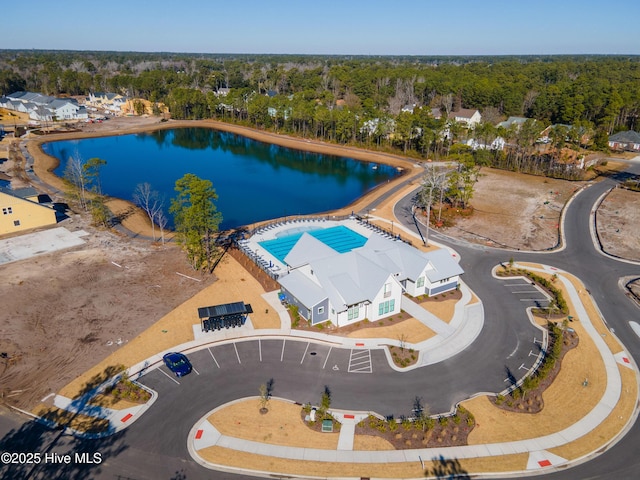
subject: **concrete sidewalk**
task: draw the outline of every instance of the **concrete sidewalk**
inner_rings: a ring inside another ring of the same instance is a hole
[[[197,462],[209,468],[230,468],[210,464],[197,454],[203,447],[215,445],[244,452],[291,460],[350,463],[385,463],[418,462],[435,458],[462,459],[489,457],[524,453],[528,454],[527,471],[511,473],[516,474],[569,465],[571,461],[553,454],[547,450],[578,440],[591,432],[611,414],[620,398],[622,387],[619,365],[638,371],[626,353],[613,355],[595,328],[573,284],[563,276],[559,275],[575,308],[575,316],[581,323],[598,348],[605,366],[607,379],[605,392],[597,405],[585,416],[567,428],[541,437],[518,441],[466,446],[382,451],[353,451],[354,425],[368,414],[350,412],[346,418],[344,412],[333,411],[334,416],[343,422],[338,448],[331,450],[271,445],[222,435],[206,420],[210,413],[206,415],[192,428],[187,441],[189,451]],[[551,267],[536,269],[527,267],[531,270],[552,274],[561,272]]]

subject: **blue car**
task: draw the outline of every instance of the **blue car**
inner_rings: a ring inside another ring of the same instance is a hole
[[[192,371],[192,366],[189,360],[184,354],[175,352],[171,352],[164,355],[163,358],[165,364],[177,377],[181,377],[188,374]]]

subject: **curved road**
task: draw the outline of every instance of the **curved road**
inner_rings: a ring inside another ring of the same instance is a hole
[[[628,321],[640,319],[640,309],[628,298],[618,284],[619,278],[629,276],[640,277],[640,265],[605,256],[594,246],[590,226],[590,213],[603,193],[614,186],[625,174],[617,175],[592,184],[576,196],[567,208],[564,223],[565,246],[562,250],[546,253],[532,253],[507,251],[470,244],[435,233],[431,235],[432,239],[455,248],[461,255],[461,264],[465,270],[464,280],[480,297],[486,300],[500,287],[489,272],[491,267],[512,257],[517,261],[526,261],[544,263],[570,272],[582,281],[595,300],[608,325],[622,341],[636,362],[640,365],[640,339],[630,326]],[[559,473],[545,475],[545,478],[574,480],[619,478],[624,479],[638,478],[640,474],[640,458],[637,454],[640,443],[640,431],[635,424],[622,440],[603,454],[588,462]],[[408,228],[416,229],[410,221],[411,201],[410,195],[397,203],[394,213]],[[485,323],[489,323],[499,309],[495,303],[484,301]],[[626,172],[640,175],[640,163],[627,166]]]
[[[11,471],[0,465],[0,473],[9,477],[66,478],[71,470],[73,478],[167,479],[244,478],[238,475],[207,471],[189,458],[185,440],[191,427],[204,414],[216,406],[237,398],[257,395],[259,385],[274,379],[273,395],[317,404],[326,384],[332,391],[332,407],[348,409],[368,408],[384,414],[408,414],[415,396],[420,396],[433,412],[448,411],[452,404],[480,391],[501,391],[507,376],[522,376],[521,364],[533,361],[528,353],[536,348],[534,340],[539,333],[524,317],[524,304],[515,296],[505,292],[504,282],[490,276],[491,267],[513,256],[516,261],[533,261],[555,266],[572,273],[581,279],[593,295],[604,316],[636,360],[640,364],[640,341],[627,322],[639,316],[640,310],[628,300],[617,284],[621,276],[640,275],[640,266],[605,257],[594,248],[589,227],[589,213],[602,193],[615,184],[616,178],[611,178],[592,185],[576,196],[567,209],[564,226],[567,248],[551,253],[510,252],[462,242],[432,232],[431,238],[455,248],[460,254],[466,282],[484,302],[485,326],[473,346],[455,357],[444,362],[400,374],[390,369],[382,352],[373,350],[370,357],[371,373],[349,373],[351,350],[287,340],[256,340],[214,346],[190,355],[197,372],[181,379],[178,384],[158,370],[150,372],[142,380],[159,393],[159,398],[146,414],[125,430],[109,438],[91,441],[62,437],[31,422],[22,425],[8,415],[0,416],[0,430],[14,429],[0,441],[0,449],[19,444],[25,449],[62,453],[80,451],[102,453],[102,464],[54,465],[15,466]],[[547,477],[568,479],[637,477],[640,467],[636,446],[640,443],[640,430],[634,427],[619,444],[590,462]],[[395,215],[406,227],[415,229],[410,218],[411,199],[409,195],[395,206]],[[640,173],[640,164],[629,168]]]

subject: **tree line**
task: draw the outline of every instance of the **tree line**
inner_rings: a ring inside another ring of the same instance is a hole
[[[86,95],[92,91],[110,91],[169,105],[174,118],[194,119],[216,117],[228,120],[244,121],[260,128],[284,129],[304,136],[313,136],[343,143],[349,141],[382,141],[383,124],[374,135],[364,134],[362,124],[371,119],[407,121],[398,117],[405,105],[451,108],[462,107],[479,109],[491,122],[501,116],[526,116],[547,124],[580,125],[611,134],[619,129],[635,129],[640,109],[640,56],[472,57],[379,57],[185,54],[117,52],[30,51],[2,50],[0,54],[0,94],[5,95],[22,89],[52,95]],[[230,95],[224,98],[214,95],[222,88],[231,88]],[[276,115],[269,114],[268,108],[276,110]]]
[[[0,95],[26,89],[52,95],[85,95],[92,91],[108,91],[151,101],[156,113],[160,103],[168,106],[173,119],[214,119],[317,140],[391,152],[422,159],[448,157],[452,145],[473,139],[484,146],[503,138],[509,148],[476,148],[473,157],[478,164],[516,171],[571,179],[580,178],[581,171],[566,160],[565,149],[608,150],[608,136],[617,131],[636,128],[640,105],[640,56],[380,57],[269,55],[222,55],[118,52],[16,51],[0,50]],[[446,120],[448,114],[462,108],[479,109],[484,120],[473,131]],[[510,115],[531,118],[524,125],[502,128],[495,125]],[[544,127],[555,123],[547,148],[540,148],[539,137]]]

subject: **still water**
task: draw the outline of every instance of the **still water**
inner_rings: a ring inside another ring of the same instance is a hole
[[[171,198],[175,197],[174,183],[186,173],[191,173],[211,181],[219,197],[216,204],[223,217],[221,229],[232,228],[262,220],[289,215],[318,213],[344,207],[377,185],[386,182],[397,175],[397,170],[386,165],[366,163],[347,158],[299,151],[256,141],[238,135],[205,128],[182,128],[119,136],[54,142],[43,145],[44,152],[60,159],[60,165],[54,172],[63,177],[67,160],[71,157],[87,160],[96,157],[107,161],[100,174],[102,190],[107,195],[131,201],[137,185],[146,181],[163,196],[167,217],[171,223],[173,218],[168,213]]]

